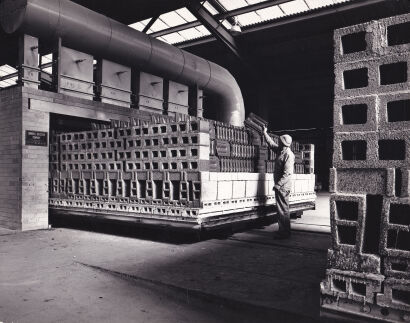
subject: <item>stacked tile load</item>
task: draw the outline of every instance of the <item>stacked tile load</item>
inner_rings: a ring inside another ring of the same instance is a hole
[[[188,223],[203,223],[206,219],[240,213],[252,217],[258,217],[254,211],[256,207],[267,207],[274,204],[273,188],[274,184],[272,173],[265,173],[275,156],[262,141],[262,133],[251,135],[248,127],[235,127],[209,120],[180,115],[180,117],[163,120],[161,116],[150,121],[137,119],[130,123],[113,122],[112,127],[80,132],[61,133],[54,136],[50,142],[50,205],[51,209],[78,210],[91,213],[97,211],[136,217],[144,216]],[[311,203],[315,201],[314,182],[314,174],[304,174],[303,161],[301,157],[298,165],[301,173],[294,175],[294,189],[290,200],[296,203]]]
[[[202,120],[188,120],[178,122],[155,124],[144,122],[134,126],[103,129],[91,131],[59,134],[51,145],[51,151],[59,151],[58,157],[54,157],[55,153],[52,153],[52,167],[56,165],[55,160],[60,160],[59,166],[51,173],[52,187],[51,204],[69,206],[77,206],[89,209],[122,210],[160,215],[189,216],[197,216],[196,210],[199,206],[200,196],[200,172],[209,168],[209,122]]]
[[[332,247],[328,252],[328,267],[325,281],[321,283],[322,307],[395,322],[410,321],[410,201],[409,197],[410,149],[410,113],[409,48],[410,15],[408,14],[335,30],[335,73],[336,77],[334,111],[334,151],[330,185],[332,194],[330,199],[331,213]]]
[[[267,122],[251,112],[245,122],[245,127],[235,127],[219,122],[211,121],[210,136],[211,143],[210,150],[210,171],[233,172],[245,172],[272,173],[274,170],[274,162],[276,158],[276,153],[274,149],[269,148],[263,135],[263,127],[267,127]],[[314,174],[314,145],[310,144],[302,145],[295,141],[293,141],[291,148],[295,155],[295,163],[294,174]],[[270,133],[270,135],[277,144],[279,137]]]

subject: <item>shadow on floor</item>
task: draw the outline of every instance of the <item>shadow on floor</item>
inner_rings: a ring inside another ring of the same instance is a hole
[[[66,216],[57,215],[50,213],[49,221],[52,227],[57,228],[67,228],[85,231],[88,231],[113,235],[159,242],[163,242],[175,244],[180,244],[195,243],[201,241],[212,239],[226,239],[236,233],[242,232],[250,230],[263,228],[276,222],[276,217],[273,216],[261,219],[229,225],[213,230],[204,231],[184,229],[177,229],[163,225],[158,225],[154,227],[130,222],[119,221],[95,217],[81,216],[74,215]]]

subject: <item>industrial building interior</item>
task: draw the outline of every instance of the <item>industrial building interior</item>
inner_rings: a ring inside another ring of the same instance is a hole
[[[0,323],[27,322],[410,322],[410,30],[410,1],[401,0],[0,0]],[[290,148],[295,157],[288,203],[292,233],[288,239],[274,239],[280,219],[276,174],[280,156],[265,137],[280,144],[285,133],[293,138]]]

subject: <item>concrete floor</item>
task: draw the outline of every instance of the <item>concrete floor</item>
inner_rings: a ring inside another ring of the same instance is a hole
[[[314,210],[305,211],[302,217],[293,221],[292,222],[292,228],[295,230],[312,231],[326,233],[330,233],[330,206],[329,202],[330,194],[327,192],[317,192],[316,209]]]
[[[319,285],[325,274],[326,251],[330,244],[330,235],[307,232],[294,231],[291,240],[279,241],[272,240],[273,225],[227,236],[221,236],[198,242],[159,231],[150,232],[120,225],[88,223],[79,225],[92,232],[69,228],[60,228],[42,231],[18,233],[5,230],[0,231],[0,322],[190,322],[337,322],[336,319],[319,319]]]

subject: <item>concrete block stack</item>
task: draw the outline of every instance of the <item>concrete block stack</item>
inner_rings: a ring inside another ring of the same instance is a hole
[[[409,176],[410,164],[410,110],[409,49],[410,14],[408,14],[335,30],[335,57],[334,152],[330,183],[332,195],[330,201],[331,213],[332,247],[328,253],[328,267],[325,280],[321,283],[322,307],[328,309],[397,322],[409,321],[410,315],[410,233],[409,229],[410,221]]]
[[[84,213],[101,212],[127,216],[148,217],[156,220],[177,222],[191,225],[204,223],[208,221],[231,221],[232,215],[236,217],[255,218],[259,216],[254,208],[267,207],[274,205],[273,185],[274,186],[273,174],[266,174],[266,166],[268,162],[273,162],[274,156],[263,143],[259,133],[259,145],[252,144],[252,139],[246,127],[235,127],[222,123],[179,114],[174,117],[156,115],[149,120],[134,119],[129,122],[113,122],[110,128],[101,128],[90,131],[55,134],[50,143],[50,209],[70,211],[76,210]],[[294,187],[290,200],[297,205],[314,203],[314,174],[294,174]],[[259,173],[257,164],[261,161],[264,168]]]

